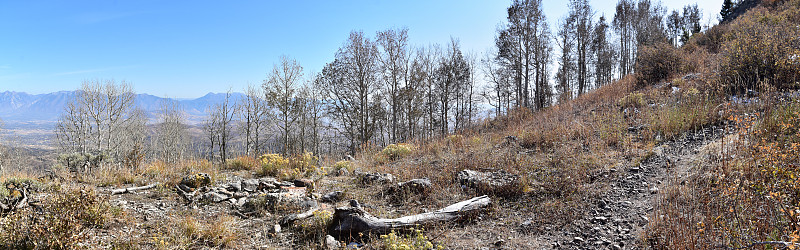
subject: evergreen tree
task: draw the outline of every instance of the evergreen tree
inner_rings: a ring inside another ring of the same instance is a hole
[[[722,8],[720,12],[720,17],[722,22],[726,21],[731,14],[732,14],[733,8],[734,7],[733,4],[732,0],[724,0]]]

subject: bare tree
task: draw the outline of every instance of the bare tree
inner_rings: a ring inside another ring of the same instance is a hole
[[[551,49],[550,44],[549,30],[542,7],[541,0],[514,0],[508,10],[508,26],[500,30],[496,42],[499,51],[498,56],[502,63],[514,73],[514,83],[516,106],[540,109],[544,107],[549,98],[547,93],[552,93],[547,79],[549,73],[546,69],[549,62]]]
[[[267,79],[262,85],[265,92],[268,105],[276,111],[276,125],[280,131],[283,153],[287,155],[292,153],[293,149],[290,139],[291,133],[296,126],[296,123],[299,117],[298,86],[303,76],[303,68],[293,59],[282,56],[279,64],[274,65],[272,70]]]
[[[557,44],[561,50],[561,54],[558,63],[559,68],[556,74],[557,89],[559,93],[559,102],[570,100],[573,96],[573,85],[575,69],[575,61],[573,56],[574,38],[572,30],[573,22],[570,21],[570,15],[560,21],[560,26],[557,33]]]
[[[444,56],[440,59],[439,66],[436,73],[435,87],[439,105],[440,134],[443,135],[449,133],[449,121],[451,115],[457,115],[458,106],[456,106],[456,114],[451,114],[452,104],[460,105],[458,98],[464,91],[466,86],[470,80],[470,69],[461,51],[457,40],[451,37],[451,41]],[[457,121],[460,119],[453,119]]]
[[[682,20],[682,25],[683,23],[681,38],[681,43],[686,44],[693,35],[701,31],[700,19],[702,18],[702,13],[699,8],[697,4],[692,5],[687,5],[683,7]]]
[[[597,88],[611,83],[613,76],[613,70],[616,63],[615,59],[617,58],[616,51],[611,43],[609,42],[607,37],[608,33],[608,24],[607,24],[604,16],[601,16],[596,25],[595,24],[593,39],[591,49],[595,59],[594,63],[595,67],[594,74],[595,72],[595,87]]]
[[[241,122],[240,128],[244,142],[244,148],[245,154],[252,156],[260,155],[263,149],[263,145],[267,138],[265,131],[268,125],[268,118],[271,113],[269,108],[265,99],[265,95],[262,88],[258,88],[249,84],[245,92],[245,98],[241,100],[239,107]]]
[[[389,136],[390,143],[398,141],[400,127],[401,129],[402,103],[401,91],[405,86],[409,56],[407,28],[394,30],[390,29],[384,31],[378,32],[376,41],[380,50],[379,56],[381,77],[384,86],[386,90],[386,96],[390,109],[388,122],[390,127]]]
[[[230,144],[233,134],[233,121],[237,111],[237,106],[231,99],[231,92],[230,90],[226,93],[222,102],[211,105],[207,110],[207,116],[205,119],[203,127],[206,134],[206,137],[210,142],[208,155],[210,160],[218,158],[220,162],[224,164],[229,156]]]
[[[323,102],[320,90],[311,82],[301,88],[298,96],[300,121],[299,123],[300,131],[299,142],[300,140],[300,152],[310,151],[316,155],[320,154],[321,134],[323,127],[322,120],[324,116],[323,109]]]
[[[620,46],[620,66],[619,64],[620,75],[623,76],[633,72],[634,59],[636,54],[635,45],[636,47],[635,22],[636,15],[635,4],[630,0],[620,0],[617,4],[614,18],[612,24],[619,38]]]
[[[654,4],[649,0],[639,0],[635,3],[631,0],[620,0],[617,5],[615,15],[612,24],[620,39],[619,55],[620,57],[619,67],[621,76],[633,73],[636,60],[637,51],[639,46],[655,44],[664,41],[668,41],[663,22],[666,11],[659,3]]]
[[[425,97],[426,83],[430,72],[426,71],[425,62],[426,56],[420,53],[425,53],[424,49],[420,49],[409,64],[406,85],[402,90],[401,96],[402,100],[405,121],[403,131],[403,140],[407,140],[412,139],[418,136],[426,135],[420,131],[421,127],[419,123],[422,119],[425,113]]]
[[[118,83],[113,80],[95,80],[84,82],[74,99],[67,104],[56,127],[56,131],[59,147],[63,152],[77,152],[83,154],[108,154],[118,160],[124,161],[128,158],[143,154],[144,147],[146,118],[141,110],[136,109],[134,103],[135,96],[129,84],[123,81]]]
[[[594,26],[593,21],[594,12],[589,4],[587,0],[570,0],[570,20],[573,25],[571,25],[575,44],[576,53],[576,73],[577,93],[579,96],[588,91],[590,80],[589,64],[591,55],[590,50]]]
[[[166,98],[160,101],[160,107],[158,117],[159,121],[156,125],[155,148],[157,157],[167,163],[176,163],[184,159],[187,148],[187,143],[189,137],[185,120],[185,112],[178,101]]]
[[[357,146],[371,141],[376,134],[377,126],[376,112],[380,105],[380,100],[377,96],[380,86],[380,82],[376,80],[378,67],[376,58],[378,51],[376,45],[361,32],[353,31],[346,43],[337,53],[334,61],[326,65],[316,81],[317,87],[321,89],[323,97],[327,102],[328,111],[332,114],[333,120],[339,125],[338,130],[350,139],[349,152],[355,153]]]
[[[491,106],[495,108],[495,117],[505,114],[504,109],[507,114],[510,104],[511,93],[513,78],[512,73],[509,69],[498,64],[497,61],[496,51],[487,51],[481,61],[483,74],[489,84],[485,86],[481,94]]]
[[[669,35],[668,39],[673,46],[677,47],[679,46],[680,36],[684,26],[683,19],[678,11],[674,10],[667,17],[667,30]]]

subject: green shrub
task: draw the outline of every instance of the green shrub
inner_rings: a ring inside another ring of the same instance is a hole
[[[313,216],[310,218],[302,221],[294,226],[298,231],[298,235],[300,240],[302,241],[318,243],[321,245],[324,244],[325,237],[327,234],[327,225],[331,222],[332,218],[332,213],[329,211],[322,210],[318,210],[313,212]]]

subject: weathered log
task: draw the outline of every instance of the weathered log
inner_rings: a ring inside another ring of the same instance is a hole
[[[15,192],[19,192],[19,195],[10,199],[6,197],[6,203],[0,202],[0,214],[5,215],[17,209],[20,209],[28,206],[28,198],[27,189],[28,188],[24,187],[19,189],[15,188],[10,188],[10,191]]]
[[[431,212],[407,216],[394,219],[386,219],[373,216],[362,209],[360,205],[352,199],[350,207],[345,207],[337,208],[335,212],[331,223],[328,228],[329,234],[340,240],[360,239],[370,234],[386,234],[394,230],[404,230],[422,226],[445,222],[451,222],[460,220],[469,215],[480,211],[489,205],[491,201],[489,197],[485,195],[459,202],[439,210]]]
[[[319,209],[318,207],[313,207],[307,211],[303,213],[297,214],[288,215],[282,218],[279,223],[280,225],[285,226],[291,225],[294,221],[301,220],[308,218],[313,216],[313,213]]]
[[[119,189],[115,189],[111,191],[111,195],[114,195],[127,193],[135,191],[145,190],[154,188],[160,183],[155,183],[149,185],[136,187],[132,187]]]

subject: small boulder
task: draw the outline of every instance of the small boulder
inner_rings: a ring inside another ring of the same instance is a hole
[[[480,172],[466,169],[458,173],[456,178],[463,188],[473,188],[479,193],[486,194],[511,195],[521,193],[523,186],[518,175],[515,175],[502,170],[491,172]]]
[[[259,189],[263,190],[267,190],[276,189],[280,186],[280,182],[279,182],[274,178],[266,177],[264,178],[258,179],[259,185]]]
[[[179,185],[181,185],[190,190],[188,191],[193,191],[201,187],[207,186],[211,184],[211,179],[209,175],[205,173],[199,173],[191,175],[190,175],[183,177]]]
[[[423,178],[421,179],[414,179],[404,182],[398,183],[397,187],[399,191],[412,193],[417,194],[428,194],[429,190],[432,185],[431,181],[427,178]]]
[[[227,190],[233,192],[237,192],[241,190],[242,190],[241,182],[231,182],[233,183],[229,183],[226,188]]]
[[[241,189],[247,192],[254,192],[258,191],[259,187],[259,180],[257,179],[246,179],[248,180],[243,180],[241,183]]]
[[[326,241],[326,247],[329,249],[337,249],[341,247],[341,246],[340,242],[336,240],[333,236],[329,235],[326,235],[325,239]]]
[[[361,178],[361,182],[368,185],[373,184],[383,184],[390,183],[394,182],[394,176],[390,174],[374,173],[366,173],[368,174],[364,174]]]
[[[333,191],[322,196],[321,199],[322,202],[333,203],[337,202],[340,200],[343,193],[342,191]]]
[[[221,202],[230,198],[230,197],[224,195],[219,193],[213,192],[209,192],[202,195],[201,199],[209,201],[213,203],[217,203]]]
[[[314,181],[310,179],[295,179],[293,182],[295,187],[302,187],[313,188],[314,186]]]

